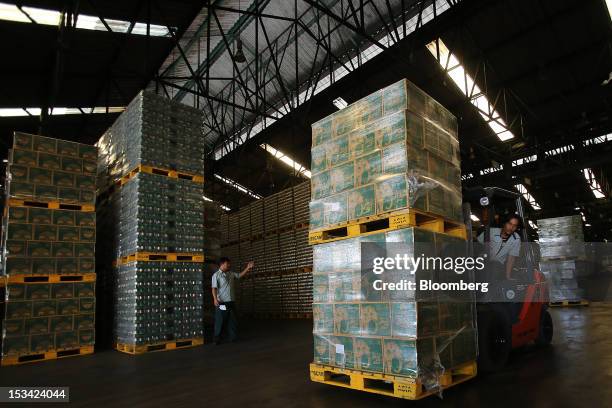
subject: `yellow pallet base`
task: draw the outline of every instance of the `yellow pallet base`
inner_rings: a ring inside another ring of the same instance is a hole
[[[47,351],[43,353],[14,356],[6,356],[2,357],[1,365],[6,366],[24,364],[33,362],[37,362],[69,357],[92,354],[94,351],[94,346],[85,346],[77,348],[62,350]]]
[[[549,302],[549,306],[554,307],[564,307],[585,306],[589,306],[589,301],[584,300],[581,300],[577,301],[567,301]]]
[[[158,343],[147,345],[138,345],[117,343],[114,348],[118,351],[130,354],[142,354],[152,352],[166,351],[189,348],[202,345],[204,343],[203,338],[195,338],[193,339],[188,339],[171,341]]]
[[[196,183],[203,184],[204,182],[204,176],[191,173],[168,169],[155,167],[144,165],[139,165],[132,170],[126,175],[122,177],[119,182],[120,185],[123,185],[133,178],[139,173],[153,174],[167,177],[177,179],[181,179],[191,181]]]
[[[90,204],[71,204],[54,200],[47,201],[35,200],[30,200],[10,198],[7,207],[28,207],[43,208],[52,209],[69,210],[87,212],[91,212],[95,211],[95,206]]]
[[[362,236],[405,228],[416,227],[461,238],[466,240],[467,235],[466,228],[464,224],[454,221],[432,214],[413,209],[409,209],[397,212],[365,217],[342,224],[333,226],[323,229],[309,232],[309,241],[310,245],[330,242],[360,236]]]
[[[417,400],[439,392],[450,387],[461,383],[475,377],[477,373],[477,365],[475,361],[458,366],[439,376],[439,388],[429,390],[417,379],[376,373],[372,373],[310,363],[310,375],[311,381],[372,393],[410,400]]]
[[[122,257],[115,262],[116,265],[120,265],[135,262],[150,262],[155,261],[178,262],[189,262],[204,263],[204,255],[188,253],[160,253],[138,252],[137,253]]]
[[[96,273],[89,273],[85,274],[65,274],[37,275],[11,275],[7,276],[7,284],[14,283],[58,283],[67,282],[65,283],[74,282],[91,282],[96,281]]]

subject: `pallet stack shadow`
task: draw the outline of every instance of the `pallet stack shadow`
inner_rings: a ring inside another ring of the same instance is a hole
[[[593,271],[593,265],[587,258],[587,253],[584,239],[582,217],[578,215],[537,220],[540,251],[541,256],[540,267],[550,284],[550,299],[551,303],[580,302],[585,300],[584,279],[589,277]]]
[[[308,243],[308,204],[310,193],[310,182],[305,182],[262,199],[258,200],[236,212],[222,215],[223,233],[223,254],[231,259],[235,270],[242,268],[247,261],[253,260],[255,264],[254,270],[240,282],[240,310],[242,314],[270,318],[306,318],[311,315],[312,291],[312,250]]]
[[[15,133],[7,167],[6,202],[3,215],[2,238],[2,262],[5,266],[3,280],[5,296],[2,342],[2,366],[93,353],[95,338],[95,258],[96,218],[94,210],[97,149],[92,146],[29,134]]]
[[[437,292],[375,290],[373,281],[398,282],[424,279],[448,282],[460,279],[454,271],[418,269],[414,274],[404,270],[387,271],[379,276],[362,264],[362,252],[368,243],[376,245],[380,255],[394,257],[393,243],[402,245],[402,252],[412,256],[440,256],[451,247],[453,255],[465,255],[465,226],[461,222],[460,158],[456,119],[439,104],[405,79],[383,89],[314,124],[312,144],[312,196],[310,204],[310,241],[313,245],[313,315],[314,361],[309,370],[313,381],[408,399],[418,399],[475,376],[477,354],[474,299],[470,293],[451,299]]]
[[[203,201],[204,147],[201,133],[202,119],[200,111],[147,92],[141,92],[97,143],[100,151],[97,180],[99,191],[97,210],[100,240],[98,249],[100,282],[104,287],[112,311],[113,331],[112,343],[117,350],[132,354],[193,346],[203,344],[202,306],[203,242]]]

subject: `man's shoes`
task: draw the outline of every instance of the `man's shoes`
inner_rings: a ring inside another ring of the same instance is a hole
[[[216,345],[220,345],[221,343],[220,339],[218,338],[214,338],[214,344]]]

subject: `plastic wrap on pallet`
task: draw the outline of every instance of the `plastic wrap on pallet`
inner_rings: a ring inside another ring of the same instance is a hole
[[[361,251],[363,242],[376,242],[380,243],[401,242],[415,254],[424,251],[440,251],[448,243],[460,243],[461,239],[415,228],[410,228],[390,232],[376,234],[316,245],[314,251],[313,288],[313,311],[314,363],[365,371],[417,378],[435,387],[440,372],[477,359],[477,335],[475,325],[475,304],[471,294],[464,294],[465,298],[451,301],[436,292],[412,291],[374,291],[371,280],[372,274],[361,270]],[[432,279],[432,272],[419,269],[414,275],[409,272],[395,272],[393,281],[406,280]],[[435,271],[439,280],[451,280],[457,277],[454,271],[443,272]]]
[[[579,257],[584,258],[586,255],[583,230],[583,223],[580,215],[569,216],[543,219],[537,220],[540,251],[542,259],[568,258]]]
[[[586,250],[584,240],[582,219],[580,215],[562,217],[543,219],[538,220],[538,232],[541,257],[540,268],[550,283],[550,298],[551,302],[572,301],[578,301],[584,299],[583,279],[589,276],[592,271],[592,265],[586,260]]]
[[[540,269],[549,283],[550,291],[550,302],[573,301],[579,301],[584,299],[585,291],[583,287],[583,279],[591,275],[593,266],[589,261],[575,260],[549,260],[540,262]]]
[[[177,262],[135,262],[120,266],[115,269],[116,280],[115,325],[114,331],[117,343],[141,345],[181,339],[199,338],[203,337],[202,327],[203,265],[199,263]]]
[[[95,282],[67,282],[63,283],[8,283],[6,290],[7,299],[3,327],[2,356],[18,356],[49,352],[47,351],[74,349],[85,346],[93,346],[95,341],[94,327],[95,315]]]
[[[187,253],[201,256],[204,251],[206,222],[211,223],[212,216],[204,207],[203,186],[200,181],[204,173],[204,146],[202,136],[202,112],[190,107],[147,92],[140,92],[97,143],[100,150],[97,181],[101,197],[97,210],[100,232],[105,238],[99,242],[100,280],[112,282],[112,307],[114,318],[114,342],[121,344],[140,345],[202,337],[203,295],[204,264],[197,262],[177,262],[143,261],[113,264],[118,258],[134,255]]]
[[[86,204],[93,205],[95,201],[97,148],[93,146],[41,136],[15,132],[13,145],[9,152],[6,187],[7,197],[26,200],[43,201],[57,201],[67,204]]]
[[[97,144],[100,149],[100,159],[98,165],[98,187],[104,188],[139,165],[145,165],[203,175],[205,146],[202,134],[203,113],[199,110],[143,90],[132,101],[111,127],[100,139]]]
[[[412,104],[413,100],[423,97],[427,102],[431,99],[404,80],[385,88],[314,124],[312,141],[310,227],[313,230],[344,223],[354,219],[381,214],[406,208],[414,208],[456,220],[461,220],[461,192],[459,143],[456,134],[456,119],[449,113],[432,118],[420,104]]]

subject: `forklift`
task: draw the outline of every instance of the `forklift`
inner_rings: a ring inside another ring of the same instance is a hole
[[[535,344],[540,346],[549,345],[553,336],[553,321],[548,310],[549,296],[548,284],[538,267],[539,256],[534,250],[535,245],[522,245],[521,253],[513,270],[512,279],[495,279],[489,289],[489,293],[479,297],[476,302],[479,353],[478,360],[479,372],[494,372],[504,368],[512,350],[530,344]],[[467,232],[468,252],[473,257],[488,255],[488,247],[491,240],[491,229],[496,221],[496,216],[501,215],[505,209],[505,214],[514,213],[521,219],[521,227],[516,231],[520,236],[523,243],[528,242],[527,223],[525,216],[522,197],[519,193],[496,187],[478,187],[465,191],[463,209]],[[484,244],[476,243],[473,236],[471,202],[479,202],[481,219],[484,229]]]

